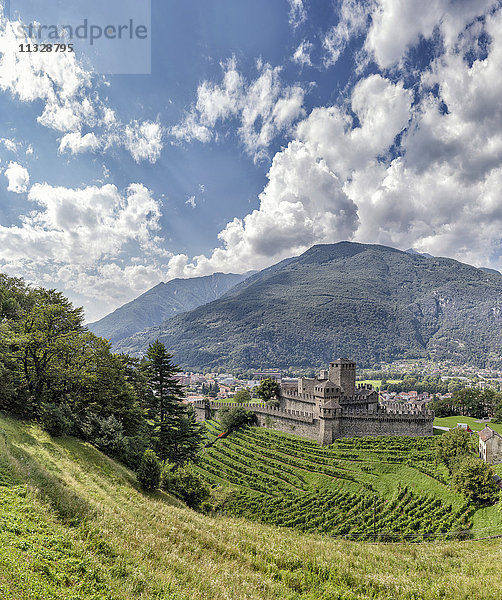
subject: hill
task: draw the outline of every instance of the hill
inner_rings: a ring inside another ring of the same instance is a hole
[[[449,536],[457,530],[470,529],[476,508],[448,486],[449,477],[445,468],[435,463],[433,447],[434,438],[392,437],[340,439],[328,447],[321,447],[315,442],[259,427],[245,429],[218,440],[202,456],[197,468],[208,481],[236,490],[223,509],[228,513],[278,525],[292,527],[305,532],[315,532],[361,540],[375,538],[386,540],[421,540]],[[210,440],[221,431],[216,422],[206,422]],[[489,510],[496,519],[499,532],[502,518],[496,506]]]
[[[502,585],[499,563],[500,540],[404,544],[369,544],[329,538],[229,517],[213,518],[193,512],[168,495],[161,493],[144,494],[137,489],[133,474],[89,445],[70,438],[52,439],[36,426],[0,417],[0,597],[10,600],[110,600],[134,599],[213,600],[244,598],[251,600],[354,600],[358,599],[389,600],[397,598],[496,600]]]
[[[343,242],[335,244],[315,246],[300,256],[283,262],[248,278],[218,300],[167,321],[160,326],[123,340],[117,347],[122,351],[141,353],[157,337],[176,355],[176,361],[187,369],[241,369],[267,367],[319,367],[339,356],[352,357],[361,366],[369,367],[375,363],[406,357],[428,356],[434,359],[449,359],[457,363],[500,366],[502,350],[502,277],[450,259],[430,257],[407,253],[385,246]]]
[[[217,273],[207,276],[188,279],[176,279],[160,283],[132,301],[120,307],[100,320],[87,325],[88,329],[97,335],[105,338],[114,343],[137,332],[156,325],[160,325],[163,321],[183,312],[188,311],[219,298],[235,285],[242,281],[253,272],[240,275]]]

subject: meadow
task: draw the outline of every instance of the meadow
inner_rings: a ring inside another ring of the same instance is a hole
[[[89,445],[72,438],[52,438],[35,425],[0,417],[0,598],[8,600],[96,599],[245,600],[374,600],[499,599],[502,581],[499,569],[502,547],[500,540],[414,543],[379,543],[357,542],[255,522],[240,517],[203,515],[187,508],[175,498],[162,492],[144,493],[138,488],[134,474]],[[380,488],[393,486],[390,480]]]

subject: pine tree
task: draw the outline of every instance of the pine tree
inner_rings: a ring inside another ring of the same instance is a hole
[[[181,403],[183,388],[174,377],[182,371],[172,362],[172,355],[168,353],[164,345],[157,340],[148,347],[146,369],[149,383],[152,393],[150,399],[150,416],[154,420],[157,438],[156,443],[158,453],[162,460],[169,460],[179,464],[190,458],[194,458],[202,442],[202,429],[195,421],[195,417],[188,414],[186,405]]]
[[[147,490],[153,490],[159,487],[161,472],[161,465],[153,450],[148,449],[144,452],[137,474],[137,478],[142,487]]]

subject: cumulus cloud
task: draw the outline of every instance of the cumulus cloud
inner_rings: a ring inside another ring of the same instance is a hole
[[[181,123],[171,128],[170,133],[179,140],[207,142],[217,137],[216,124],[236,117],[240,123],[238,133],[246,151],[257,160],[265,156],[267,148],[275,137],[286,130],[299,118],[305,114],[303,109],[304,91],[299,85],[284,86],[280,78],[281,67],[272,68],[269,64],[258,61],[257,65],[259,76],[253,81],[249,82],[238,72],[236,59],[232,58],[222,65],[223,79],[221,85],[206,81],[198,87],[196,102]]]
[[[47,182],[31,186],[28,196],[35,209],[21,217],[21,225],[0,226],[1,264],[2,270],[24,276],[32,280],[40,280],[40,273],[45,273],[44,281],[60,282],[65,288],[114,305],[122,300],[129,299],[134,291],[143,291],[159,281],[162,265],[168,255],[163,248],[163,240],[158,236],[161,206],[146,187],[137,183],[132,184],[122,193],[113,185],[93,186],[77,189],[50,186]]]
[[[27,169],[19,164],[11,161],[6,169],[4,173],[8,180],[7,190],[18,194],[26,192],[29,182],[29,174]]]
[[[23,102],[41,102],[43,108],[37,119],[40,124],[61,134],[60,152],[67,151],[76,154],[88,151],[106,150],[112,146],[124,146],[136,161],[147,160],[151,162],[157,159],[162,148],[161,137],[156,129],[157,125],[150,122],[123,124],[116,117],[113,111],[99,96],[100,80],[93,73],[82,68],[73,52],[21,53],[17,51],[19,43],[19,23],[10,21],[0,14],[0,90],[6,92]],[[89,130],[87,134],[82,134],[83,129]]]
[[[158,159],[163,148],[162,137],[163,135],[162,128],[159,123],[149,121],[141,123],[135,121],[126,127],[125,132],[125,146],[129,151],[137,163],[147,160],[151,163],[155,163]]]
[[[346,102],[316,109],[296,125],[295,139],[275,155],[258,208],[243,218],[230,221],[219,235],[221,245],[206,256],[174,256],[169,263],[171,273],[185,276],[204,274],[217,270],[241,270],[264,267],[306,249],[314,243],[333,242],[345,239],[386,244],[403,248],[413,247],[437,255],[449,256],[478,265],[502,266],[501,252],[502,210],[499,191],[502,181],[502,33],[502,13],[502,9],[487,13],[482,20],[465,26],[454,39],[453,35],[443,51],[422,74],[413,91],[397,78],[376,74],[364,77],[354,86]],[[473,5],[467,2],[463,4],[463,24]],[[457,26],[442,24],[443,30],[453,32]],[[480,47],[481,36],[489,43]]]
[[[88,133],[82,136],[79,132],[67,133],[61,140],[59,150],[61,153],[68,149],[73,154],[78,154],[89,151],[95,151],[101,147],[101,143],[94,133]]]

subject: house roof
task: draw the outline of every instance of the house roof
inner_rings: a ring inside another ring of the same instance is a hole
[[[479,436],[482,441],[485,442],[492,438],[493,437],[498,436],[496,437],[502,438],[502,436],[492,429],[490,427],[486,426],[484,429],[479,432]]]

